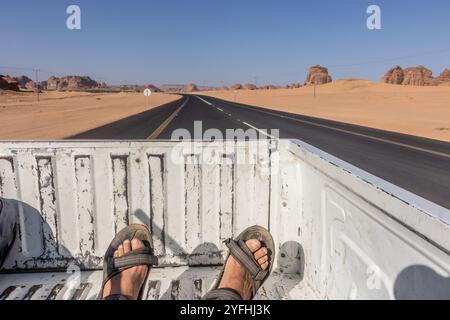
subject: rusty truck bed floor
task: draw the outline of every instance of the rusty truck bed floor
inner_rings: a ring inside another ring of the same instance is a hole
[[[96,299],[102,282],[102,271],[83,271],[79,277],[76,273],[67,272],[46,273],[0,274],[0,300],[91,300]],[[149,300],[159,299],[164,300],[193,300],[200,299],[213,285],[220,272],[221,267],[166,267],[152,270],[145,287],[143,298]],[[259,292],[256,299],[263,300],[268,299],[272,300],[289,299],[309,299],[314,298],[309,290],[303,286],[298,275],[287,275],[274,272]]]

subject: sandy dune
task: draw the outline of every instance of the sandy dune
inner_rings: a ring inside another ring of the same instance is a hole
[[[77,92],[46,92],[41,95],[40,103],[37,103],[35,93],[17,93],[0,91],[0,139],[61,139],[120,119],[147,110],[145,97],[140,93],[117,93],[97,94]],[[176,100],[180,96],[156,93],[149,98],[149,109]]]
[[[225,91],[207,92],[204,94],[232,101],[305,115],[328,119],[365,126],[430,138],[450,142],[450,86],[426,87],[401,86],[384,84],[361,80],[339,80],[335,82],[317,87],[317,96],[313,98],[313,87],[304,87],[297,89],[264,90],[252,91],[245,90],[239,91]]]

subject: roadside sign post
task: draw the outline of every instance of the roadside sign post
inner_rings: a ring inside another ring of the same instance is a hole
[[[143,93],[146,98],[146,106],[148,110],[149,104],[149,97],[150,97],[152,93],[150,89],[146,88],[148,89],[145,89]]]

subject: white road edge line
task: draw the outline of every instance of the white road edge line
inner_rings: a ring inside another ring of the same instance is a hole
[[[267,131],[263,130],[260,129],[246,122],[239,119],[234,119],[231,114],[226,113],[224,110],[201,98],[202,97],[195,96],[203,102],[213,107],[226,114],[230,117],[237,121],[242,123],[251,128],[268,137],[272,139],[278,139],[278,138],[267,133]]]
[[[376,137],[368,135],[347,130],[325,125],[305,120],[295,118],[270,112],[263,110],[259,110],[255,108],[251,108],[250,110],[279,117],[285,119],[287,119],[316,126],[349,134],[377,141],[399,146],[410,149],[443,157],[450,158],[450,154],[429,149],[418,147],[411,145],[386,139]],[[243,107],[237,106],[239,108]]]

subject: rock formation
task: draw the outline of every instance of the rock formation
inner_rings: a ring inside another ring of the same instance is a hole
[[[243,87],[241,84],[237,83],[230,86],[231,91],[232,90],[241,90]]]
[[[425,86],[429,86],[436,85],[439,83],[433,78],[432,73],[432,71],[428,69],[423,66],[419,66],[417,67],[413,67],[404,69],[404,79],[402,84],[404,85]]]
[[[185,87],[184,87],[182,91],[185,92],[194,92],[199,91],[198,87],[194,84],[190,84]]]
[[[246,84],[242,87],[246,90],[256,90],[257,88],[257,86],[253,84]]]
[[[399,66],[395,66],[397,67],[392,68],[384,75],[383,80],[384,83],[392,84],[396,84],[398,85],[403,84],[404,78],[404,73],[403,69]]]
[[[18,82],[11,77],[10,76],[6,76],[0,75],[0,89],[15,91],[20,91],[19,85]]]
[[[298,83],[294,83],[286,85],[286,88],[289,89],[299,88],[302,87],[302,84]]]
[[[275,90],[280,88],[279,86],[273,85],[266,85],[262,88],[268,90]]]
[[[332,77],[328,74],[328,69],[319,65],[317,65],[310,68],[306,78],[305,85],[320,84],[324,84],[332,82]]]
[[[383,78],[384,83],[401,85],[422,86],[431,86],[438,85],[440,81],[439,78],[433,78],[432,71],[423,66],[412,67],[403,69],[399,66],[396,66],[388,71]]]
[[[150,89],[153,93],[157,92],[161,92],[162,90],[156,86],[152,84],[150,84],[144,87]]]
[[[437,76],[437,80],[441,83],[446,82],[450,82],[450,71],[449,69],[445,69],[439,76],[438,78]]]
[[[101,84],[93,80],[87,76],[68,76],[59,78],[52,76],[47,81],[47,90],[67,90],[72,91],[93,89],[101,87]]]
[[[15,77],[14,80],[17,81],[18,84],[20,88],[25,89],[33,89],[35,88],[35,84],[31,79],[26,76],[23,75],[19,77]]]

